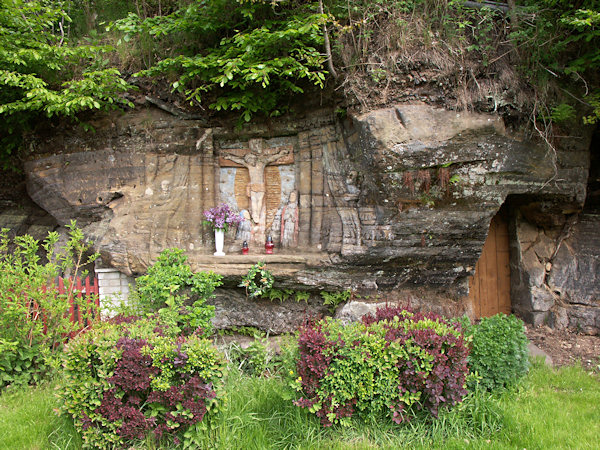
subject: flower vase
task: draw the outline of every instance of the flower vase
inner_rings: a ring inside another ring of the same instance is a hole
[[[223,252],[224,242],[224,236],[225,232],[224,229],[216,229],[214,230],[215,234],[215,244],[216,252],[214,252],[214,256],[225,256],[225,253]]]

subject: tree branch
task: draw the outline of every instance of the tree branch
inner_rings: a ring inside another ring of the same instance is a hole
[[[327,60],[328,68],[333,77],[337,79],[338,75],[333,65],[331,49],[330,41],[326,24],[324,23],[322,27],[324,35],[324,41],[325,51],[327,56]],[[323,1],[319,0],[319,13],[324,15]]]
[[[159,99],[148,96],[145,96],[145,100],[149,103],[171,114],[184,120],[198,120],[202,122],[200,123],[206,124],[207,122],[203,115],[195,114],[190,114],[183,111],[174,106],[167,103]]]

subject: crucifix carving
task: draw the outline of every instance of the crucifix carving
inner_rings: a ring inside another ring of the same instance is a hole
[[[250,214],[252,221],[255,226],[255,241],[263,240],[266,227],[266,212],[265,195],[266,191],[265,176],[265,169],[267,165],[274,164],[289,164],[293,162],[293,148],[290,146],[270,148],[265,148],[265,143],[264,139],[249,139],[249,150],[243,149],[235,149],[221,150],[221,156],[220,163],[221,167],[231,166],[236,167],[242,166],[248,168],[249,178],[249,183],[247,187],[247,194],[250,199]]]

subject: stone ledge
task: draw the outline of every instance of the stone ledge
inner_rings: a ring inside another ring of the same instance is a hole
[[[329,253],[306,253],[304,254],[258,254],[240,255],[238,254],[219,257],[211,255],[194,255],[190,259],[190,265],[194,271],[209,270],[227,276],[232,276],[245,275],[248,271],[250,267],[258,262],[264,262],[269,270],[275,275],[288,275],[293,273],[311,267],[329,265],[332,263]]]

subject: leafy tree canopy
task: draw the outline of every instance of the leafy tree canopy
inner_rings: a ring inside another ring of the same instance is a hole
[[[65,9],[69,2],[37,0],[0,0],[0,119],[0,155],[5,157],[13,153],[20,143],[22,134],[41,116],[51,117],[56,115],[73,116],[84,110],[108,108],[129,103],[120,94],[130,88],[116,68],[107,67],[104,55],[112,49],[105,46],[81,45],[71,45],[65,31],[70,18]]]
[[[586,123],[600,119],[600,0],[507,0],[508,14],[473,7],[461,0],[123,0],[0,0],[0,156],[13,155],[27,129],[44,117],[75,117],[82,111],[133,105],[122,95],[130,88],[120,70],[167,86],[197,107],[239,112],[242,123],[257,115],[276,117],[289,109],[293,97],[325,86],[326,78],[340,74],[336,81],[346,89],[352,76],[362,73],[372,84],[358,86],[376,94],[380,80],[395,80],[393,71],[403,70],[397,56],[407,44],[426,50],[434,48],[432,41],[443,42],[433,51],[446,53],[447,64],[462,68],[466,59],[476,60],[481,67],[469,69],[470,76],[461,82],[479,86],[476,77],[499,77],[494,62],[521,69],[519,81],[535,91],[531,106],[542,102],[545,116],[553,121],[573,115],[575,107],[587,109]],[[114,42],[116,49],[104,44]],[[461,81],[458,73],[456,91]]]
[[[205,93],[212,93],[209,107],[215,110],[240,110],[242,120],[249,121],[255,112],[277,117],[282,113],[290,95],[303,93],[306,84],[322,87],[325,80],[323,45],[323,26],[329,17],[318,12],[318,3],[298,0],[219,0],[207,1],[197,0],[167,16],[143,18],[132,12],[127,17],[113,23],[110,28],[121,32],[125,41],[144,36],[158,41],[168,38],[170,56],[159,55],[160,60],[136,75],[151,77],[168,76],[173,90],[183,93],[192,104],[203,104]]]

